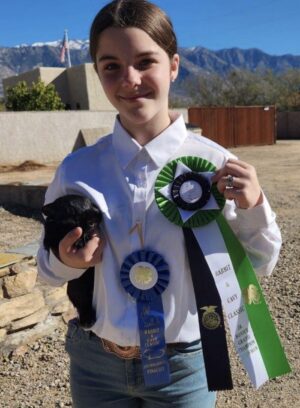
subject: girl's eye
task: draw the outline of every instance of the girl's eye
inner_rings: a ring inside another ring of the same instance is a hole
[[[138,65],[138,69],[143,70],[148,69],[146,68],[150,68],[150,67],[154,62],[154,60],[150,59],[143,59],[145,60],[141,60],[137,65]]]
[[[104,71],[113,71],[118,69],[119,67],[119,65],[115,63],[108,63],[110,64],[106,64],[103,68]]]

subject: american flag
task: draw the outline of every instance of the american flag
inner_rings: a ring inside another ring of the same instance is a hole
[[[61,63],[65,63],[65,55],[68,48],[68,43],[67,34],[65,30],[64,36],[62,41],[62,45],[60,55],[60,61]]]

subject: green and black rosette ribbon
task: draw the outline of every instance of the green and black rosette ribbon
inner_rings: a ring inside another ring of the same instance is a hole
[[[226,316],[236,349],[248,373],[253,384],[257,388],[270,378],[276,377],[291,371],[263,296],[261,289],[252,266],[242,246],[230,228],[222,213],[226,201],[211,181],[216,169],[213,164],[203,158],[187,156],[176,159],[166,165],[158,175],[155,186],[155,196],[156,202],[163,215],[171,222],[182,228],[184,235],[196,299],[208,387],[209,391],[232,389],[232,382],[226,340],[222,308]]]

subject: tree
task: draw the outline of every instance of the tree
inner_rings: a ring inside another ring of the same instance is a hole
[[[277,104],[280,110],[293,111],[300,111],[300,70],[291,70],[293,69],[287,71],[281,75],[280,80],[278,84],[278,91]]]
[[[191,77],[182,81],[182,87],[185,92],[185,101],[189,101],[184,106],[198,105],[203,106],[250,106],[258,105],[263,106],[272,105],[276,105],[278,110],[300,110],[300,70],[289,70],[282,73],[276,74],[270,70],[252,72],[244,70],[235,70],[229,72],[223,76],[216,74],[206,74],[196,77]],[[174,99],[176,107],[180,102],[180,98]]]
[[[34,84],[33,82],[30,88],[25,81],[20,81],[17,85],[13,87],[7,88],[6,109],[10,111],[43,111],[64,110],[65,107],[53,84],[46,85],[40,80]]]
[[[5,104],[3,99],[1,97],[0,100],[0,111],[4,111],[5,109]]]

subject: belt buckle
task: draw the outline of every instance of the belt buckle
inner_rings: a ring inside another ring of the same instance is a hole
[[[141,358],[140,352],[140,348],[137,346],[127,346],[123,347],[118,345],[117,344],[105,339],[101,338],[101,340],[104,350],[107,352],[115,354],[118,357],[122,359],[126,359]]]

